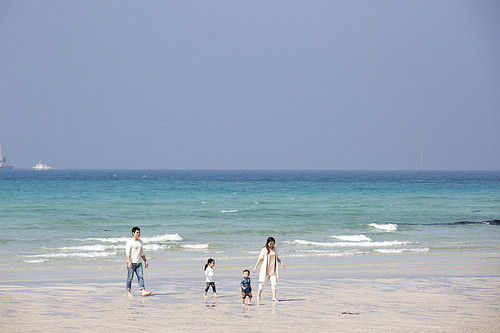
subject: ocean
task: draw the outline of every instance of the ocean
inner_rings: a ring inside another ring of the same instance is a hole
[[[376,262],[388,257],[409,261],[428,256],[460,254],[478,260],[498,262],[500,255],[500,172],[378,171],[209,171],[187,170],[14,170],[0,172],[0,267],[5,269],[14,267],[41,268],[47,265],[94,264],[125,264],[124,244],[131,236],[131,228],[139,225],[146,255],[157,265],[171,261],[191,261],[201,269],[207,258],[254,261],[268,236],[274,236],[280,256],[288,265],[313,258],[325,261],[345,260]]]

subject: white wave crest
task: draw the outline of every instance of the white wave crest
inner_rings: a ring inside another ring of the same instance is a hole
[[[159,235],[151,237],[147,237],[141,238],[145,243],[148,242],[153,242],[172,241],[181,241],[184,239],[176,233],[177,234],[169,234]]]
[[[145,250],[152,251],[158,251],[167,248],[166,246],[157,244],[145,244],[144,247]]]
[[[429,248],[420,248],[412,249],[400,248],[398,249],[374,249],[375,253],[376,252],[387,254],[399,254],[405,252],[429,252]]]
[[[380,230],[388,232],[396,231],[398,226],[396,225],[398,224],[387,223],[389,224],[380,224],[372,223],[368,225],[378,230]]]
[[[376,249],[373,251],[386,254],[399,254],[405,251],[405,249]]]
[[[302,251],[295,253],[286,255],[289,257],[339,257],[350,256],[358,254],[362,254],[363,252],[356,250],[337,251],[311,250],[304,250],[306,251]]]
[[[114,248],[114,246],[98,245],[87,245],[85,246],[79,246],[63,247],[59,249],[62,250],[70,250],[89,251],[104,251],[109,248],[112,247]]]
[[[158,235],[150,237],[143,237],[139,238],[145,243],[150,242],[175,241],[181,241],[184,239],[176,233],[177,234],[170,234]],[[125,243],[132,237],[122,237],[118,238],[92,238],[78,239],[74,239],[72,240],[81,241],[97,241],[107,243]]]
[[[117,254],[116,252],[84,252],[80,253],[54,253],[39,255],[33,255],[28,257],[41,258],[56,258],[73,257],[92,258],[113,256]]]
[[[284,242],[287,243],[305,245],[319,246],[326,247],[379,247],[394,246],[408,244],[411,242],[404,241],[404,242],[398,241],[394,241],[372,242],[373,241],[366,242],[314,242],[303,240],[296,240],[292,242]]]
[[[111,243],[126,243],[127,240],[131,238],[132,237],[122,237],[118,238],[94,238],[76,239],[71,239],[71,240],[87,242],[85,241],[95,241]]]
[[[230,213],[239,212],[239,210],[224,210],[220,211],[220,213]]]
[[[182,247],[189,249],[207,249],[209,246],[208,242],[207,244],[183,244]]]
[[[339,240],[356,242],[365,241],[371,241],[373,240],[364,235],[354,235],[336,236],[334,235],[330,237],[332,238],[339,239]]]
[[[409,250],[412,252],[429,252],[429,248],[418,248],[414,249]]]

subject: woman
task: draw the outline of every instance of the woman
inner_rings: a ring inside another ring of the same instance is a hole
[[[279,259],[278,254],[274,246],[275,244],[275,240],[273,237],[269,237],[264,248],[262,249],[257,262],[253,271],[255,273],[259,264],[263,262],[261,266],[259,277],[259,286],[257,299],[258,303],[261,299],[262,290],[266,282],[270,280],[272,287],[272,300],[277,303],[276,294],[276,285],[279,280],[278,267],[277,263],[283,264],[282,265],[285,270],[285,264]]]

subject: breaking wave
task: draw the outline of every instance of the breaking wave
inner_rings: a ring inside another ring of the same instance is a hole
[[[389,223],[387,224],[380,224],[372,223],[368,225],[378,230],[379,230],[387,232],[392,232],[397,230],[398,225],[396,224]]]
[[[302,245],[306,245],[326,247],[385,247],[403,245],[408,244],[411,242],[403,241],[390,241],[374,242],[370,241],[354,242],[315,242],[303,240],[296,240],[291,242],[285,242],[285,243]]]
[[[355,235],[337,236],[334,235],[330,237],[333,238],[344,241],[356,242],[365,241],[371,241],[373,240],[364,235]]]

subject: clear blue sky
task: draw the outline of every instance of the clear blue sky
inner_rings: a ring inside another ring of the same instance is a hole
[[[0,143],[3,153],[16,168],[27,168],[39,161],[59,169],[81,168],[172,169],[264,169],[419,170],[422,151],[424,170],[500,170],[500,1],[123,1],[13,1],[0,1]]]

